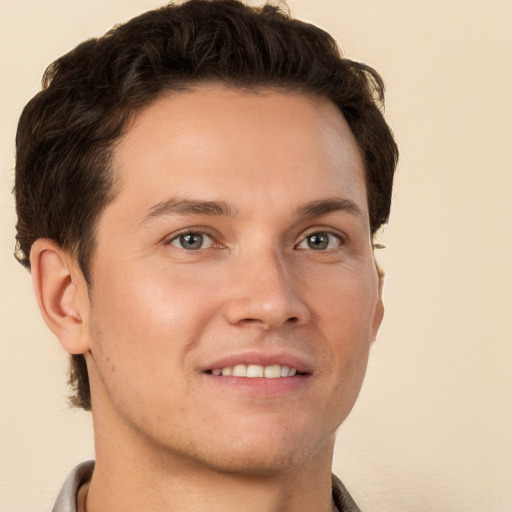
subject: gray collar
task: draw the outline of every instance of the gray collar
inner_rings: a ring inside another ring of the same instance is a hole
[[[88,461],[83,462],[74,468],[67,478],[58,496],[52,512],[77,512],[77,497],[80,487],[85,483],[89,481],[92,476],[95,463],[92,459]]]

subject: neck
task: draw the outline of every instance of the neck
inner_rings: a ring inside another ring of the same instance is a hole
[[[300,467],[265,474],[235,473],[222,472],[158,449],[149,451],[136,443],[119,443],[119,436],[112,443],[112,437],[103,439],[96,437],[96,464],[92,479],[88,487],[83,489],[79,498],[79,512],[119,512],[129,510],[143,510],[147,512],[185,512],[240,510],[247,512],[309,512],[313,510],[320,512],[331,512],[335,509],[332,503],[331,474],[332,448],[331,443]]]
[[[303,479],[296,479],[292,482],[285,482],[281,479],[266,480],[234,477],[191,480],[183,478],[156,482],[138,478],[120,482],[111,476],[107,481],[98,471],[98,467],[88,489],[83,493],[81,501],[83,508],[81,512],[113,512],[131,510],[181,512],[240,510],[247,512],[254,512],[264,510],[270,512],[309,512],[313,510],[320,512],[331,512],[335,509],[332,502],[331,494],[330,477],[326,481],[330,483],[322,489],[317,488],[313,489]]]

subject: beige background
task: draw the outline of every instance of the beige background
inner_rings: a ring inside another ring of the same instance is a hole
[[[402,156],[397,178],[392,219],[381,240],[389,246],[379,257],[387,271],[385,294],[387,312],[381,334],[372,354],[367,380],[357,406],[340,431],[334,467],[366,512],[476,511],[512,512],[512,343],[509,336],[512,313],[512,168],[512,1],[504,0],[288,0],[294,14],[315,22],[335,34],[349,55],[372,64],[384,75],[388,87],[387,114],[399,142]],[[0,511],[49,511],[62,482],[74,463],[94,455],[89,414],[66,408],[65,356],[40,319],[28,275],[11,257],[15,222],[11,197],[14,135],[17,118],[25,102],[37,91],[45,65],[85,38],[103,33],[115,23],[163,3],[156,0],[0,0],[0,170],[0,328],[0,388],[2,419],[0,426]]]

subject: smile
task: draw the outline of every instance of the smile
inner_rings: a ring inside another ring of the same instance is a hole
[[[229,366],[221,368],[213,369],[208,372],[216,376],[229,376],[234,377],[257,378],[277,379],[280,378],[292,377],[299,373],[297,369],[289,366],[276,364],[268,366],[264,366],[256,364],[238,364],[234,366]]]

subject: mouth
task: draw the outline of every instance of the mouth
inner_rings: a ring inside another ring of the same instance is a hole
[[[313,365],[307,358],[285,351],[275,352],[253,351],[249,350],[228,355],[210,363],[202,368],[201,372],[208,381],[210,386],[219,386],[225,397],[232,393],[236,395],[270,398],[275,398],[289,396],[296,393],[301,393],[311,385],[313,374]]]
[[[298,371],[296,368],[285,365],[276,364],[265,366],[257,364],[237,364],[233,366],[227,366],[220,368],[209,369],[205,373],[217,376],[230,377],[253,378],[276,379],[283,379],[296,376],[306,375],[306,373]]]

